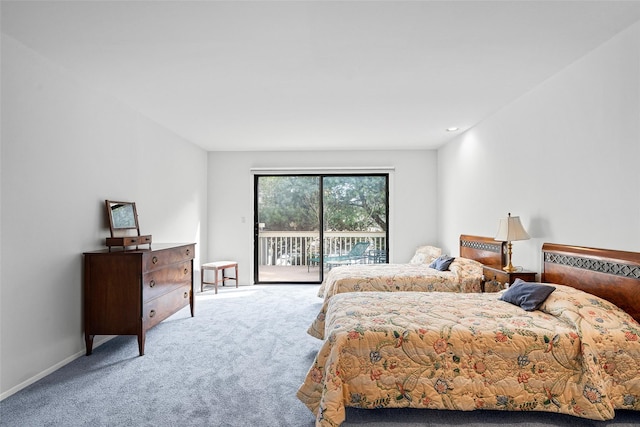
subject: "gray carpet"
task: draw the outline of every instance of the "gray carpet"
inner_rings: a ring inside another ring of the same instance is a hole
[[[95,349],[92,356],[80,358],[0,403],[0,426],[273,426],[312,427],[315,418],[295,396],[321,342],[306,334],[306,329],[320,307],[320,299],[316,297],[317,285],[266,285],[222,288],[217,296],[208,291],[196,297],[196,317],[191,318],[186,308],[148,332],[144,357],[137,357],[137,339],[130,336],[117,337]],[[615,419],[608,422],[598,422],[567,416],[537,412],[513,413],[494,411],[465,412],[418,410],[348,410],[344,427],[360,425],[405,427],[466,425],[473,426],[636,426],[640,425],[640,412],[619,411]]]

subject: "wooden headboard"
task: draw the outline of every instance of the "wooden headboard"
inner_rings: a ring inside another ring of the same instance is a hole
[[[476,236],[470,235],[460,235],[460,242],[459,253],[461,257],[475,260],[485,265],[496,268],[501,269],[506,265],[506,242],[498,241],[491,237]]]
[[[613,303],[628,313],[640,323],[640,253],[545,243],[542,248],[542,281],[570,286],[600,297]]]

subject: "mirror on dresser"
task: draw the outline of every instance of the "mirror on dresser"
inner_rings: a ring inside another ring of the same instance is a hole
[[[124,248],[135,246],[136,250],[140,244],[149,244],[149,248],[151,247],[152,235],[140,235],[140,230],[136,206],[135,202],[126,202],[106,200],[105,201],[110,228],[111,237],[106,238],[106,245],[110,249],[114,246],[120,246]]]
[[[136,206],[134,202],[119,202],[106,200],[112,236],[113,237],[114,231],[132,229],[139,230]]]

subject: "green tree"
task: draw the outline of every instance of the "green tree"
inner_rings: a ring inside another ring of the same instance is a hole
[[[323,176],[323,195],[325,230],[330,231],[386,231],[387,193],[386,176],[360,176],[347,175],[343,176]],[[284,231],[292,230],[305,231],[317,230],[319,219],[319,176],[262,176],[258,181],[259,222],[266,224],[266,229]]]
[[[318,208],[319,204],[319,177],[315,176],[265,176],[258,179],[259,222],[265,224],[267,230],[290,231],[290,230],[307,231],[317,229],[319,218]]]
[[[324,178],[323,188],[324,192],[324,213],[325,229],[332,231],[387,231],[386,215],[387,207],[386,202],[387,198],[386,177],[382,176],[332,176]]]

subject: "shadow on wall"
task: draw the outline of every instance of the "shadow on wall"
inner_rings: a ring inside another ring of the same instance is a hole
[[[537,217],[533,217],[527,229],[528,232],[532,238],[543,239],[547,236],[551,236],[551,226],[549,221],[545,218]]]

